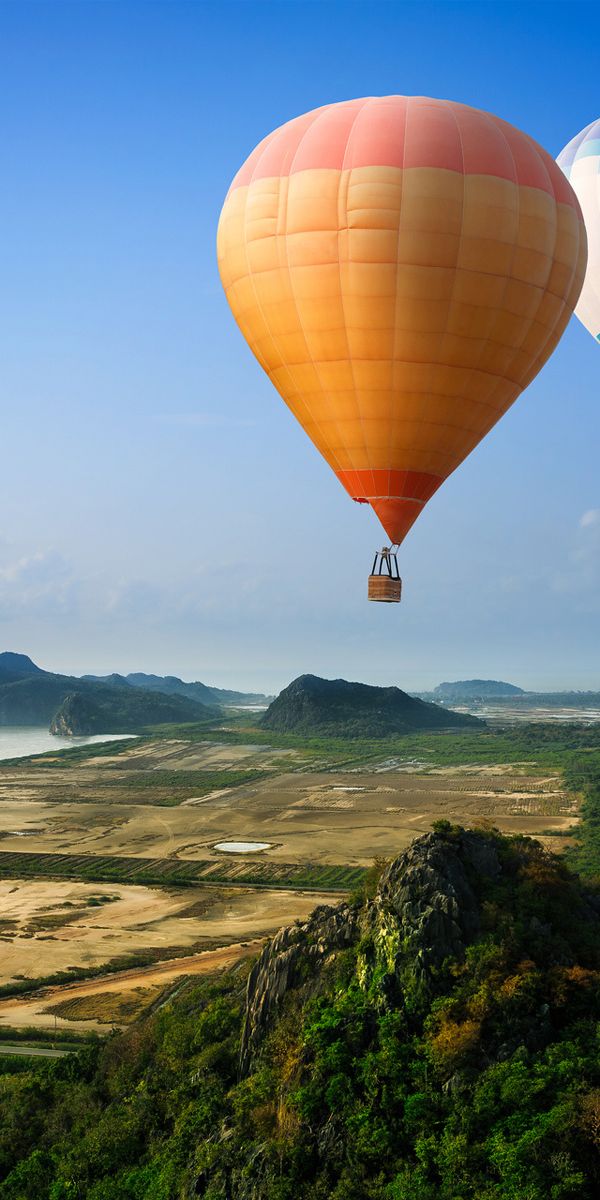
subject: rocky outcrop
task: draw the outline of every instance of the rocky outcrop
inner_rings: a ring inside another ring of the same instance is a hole
[[[448,957],[461,958],[467,946],[478,934],[480,927],[479,905],[471,880],[479,876],[494,878],[501,870],[495,842],[483,834],[462,830],[452,837],[431,833],[418,839],[384,871],[368,918],[378,946],[390,971],[394,972],[408,960],[418,978],[425,983]],[[394,930],[397,936],[385,937],[385,930]]]
[[[50,734],[65,736],[85,736],[90,732],[89,725],[89,718],[87,711],[86,698],[79,693],[75,692],[66,696],[63,702],[50,723],[49,730]]]
[[[247,988],[245,1017],[240,1052],[240,1070],[243,1075],[250,1066],[253,1055],[261,1043],[287,991],[301,987],[306,1000],[318,992],[323,968],[341,950],[348,948],[355,939],[357,927],[357,913],[346,903],[336,907],[320,906],[316,908],[308,921],[281,929],[262,951],[249,976]]]
[[[532,839],[505,839],[496,832],[470,831],[441,821],[433,832],[422,836],[382,871],[375,895],[360,903],[318,908],[307,921],[282,930],[264,949],[248,980],[240,1067],[243,1078],[232,1110],[221,1122],[193,1181],[191,1195],[222,1200],[268,1200],[277,1196],[420,1196],[423,1177],[412,1168],[421,1157],[412,1138],[418,1112],[420,1141],[439,1138],[439,1114],[454,1137],[453,1110],[456,1102],[467,1115],[480,1073],[517,1055],[516,1092],[532,1057],[566,1036],[564,1006],[571,1004],[575,1020],[584,1009],[596,1020],[598,999],[592,998],[591,981],[597,979],[599,914],[566,868]],[[383,1165],[391,1146],[398,1146],[395,1163],[380,1174],[379,1147]],[[447,1162],[443,1138],[436,1168],[443,1180]],[[356,1142],[365,1130],[367,1151],[362,1159],[356,1154]],[[425,1182],[427,1196],[436,1194],[437,1175]],[[323,996],[323,1008],[305,1003],[317,995]],[[517,1094],[518,1138],[523,1128]],[[375,1190],[361,1187],[377,1176]],[[234,1110],[240,1095],[240,1117]]]
[[[240,1073],[246,1073],[288,991],[301,987],[303,1000],[320,992],[323,968],[337,953],[362,939],[357,968],[360,982],[367,989],[376,969],[382,1004],[389,993],[397,1003],[403,993],[428,989],[446,959],[462,959],[468,944],[477,936],[480,928],[480,907],[473,881],[479,877],[495,878],[501,870],[495,839],[482,833],[462,830],[450,833],[432,833],[422,836],[384,870],[375,898],[359,911],[345,903],[335,907],[318,907],[307,922],[282,929],[262,951],[249,977],[240,1058]]]

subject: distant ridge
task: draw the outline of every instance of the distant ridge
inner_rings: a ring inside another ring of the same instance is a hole
[[[486,699],[498,697],[525,695],[524,690],[517,686],[507,682],[492,680],[473,679],[451,682],[443,682],[434,689],[433,696],[438,699],[463,699],[467,700],[476,699]]]
[[[114,674],[107,676],[86,675],[81,678],[88,681],[114,684],[118,682],[123,685],[169,695],[179,695],[206,705],[245,705],[266,703],[270,698],[262,694],[247,693],[210,686],[199,681],[187,682],[177,677],[171,676],[162,677],[157,675],[138,672],[122,676]]]
[[[197,722],[219,717],[222,710],[214,704],[203,703],[184,695],[168,695],[130,686],[122,676],[113,675],[107,683],[44,671],[26,655],[5,651],[0,656],[0,727],[20,726],[51,727],[52,732],[70,734],[138,732],[150,725]]]
[[[328,680],[312,675],[303,675],[293,681],[271,704],[260,723],[265,728],[280,732],[314,733],[353,737],[377,737],[412,731],[472,727],[484,727],[483,722],[472,716],[455,713],[435,704],[416,699],[396,687],[383,688],[342,680]]]

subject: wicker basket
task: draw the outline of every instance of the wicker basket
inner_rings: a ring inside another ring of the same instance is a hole
[[[396,603],[400,602],[401,598],[401,594],[402,584],[400,578],[394,578],[387,574],[371,574],[368,578],[368,600],[381,602]]]

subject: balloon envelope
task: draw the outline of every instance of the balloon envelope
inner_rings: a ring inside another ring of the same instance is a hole
[[[564,330],[580,291],[586,260],[585,232],[575,194],[553,159],[527,135],[492,115],[454,102],[392,95],[331,104],[292,120],[264,139],[234,178],[221,214],[217,241],[221,279],[236,321],[254,353],[280,394],[353,499],[370,502],[392,542],[400,543],[430,497],[504,413],[545,362]]]
[[[596,340],[600,341],[600,119],[593,122],[572,139],[558,157],[557,162],[569,180],[579,200],[586,226],[588,241],[588,263],[582,291],[575,311],[576,315]]]

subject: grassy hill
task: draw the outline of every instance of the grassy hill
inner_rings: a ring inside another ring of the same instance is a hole
[[[303,675],[291,683],[272,703],[260,722],[263,728],[281,732],[292,732],[357,737],[380,737],[388,734],[428,730],[484,726],[477,718],[451,712],[444,708],[412,697],[395,687],[385,688],[338,680],[329,681],[312,675]]]

